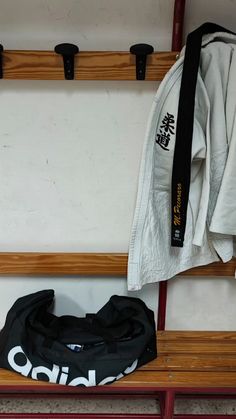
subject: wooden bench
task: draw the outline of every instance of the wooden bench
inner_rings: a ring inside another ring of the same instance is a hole
[[[53,396],[96,397],[137,397],[154,398],[159,399],[161,415],[135,414],[130,415],[124,414],[88,414],[74,414],[72,418],[102,418],[151,418],[160,419],[207,417],[207,415],[174,415],[174,403],[177,396],[191,394],[219,394],[236,395],[236,332],[203,332],[181,331],[158,331],[157,335],[158,355],[157,359],[144,366],[135,372],[118,381],[111,385],[92,388],[86,388],[63,386],[36,381],[5,370],[0,370],[0,393],[2,398],[10,395],[16,397],[22,397],[28,394],[34,397]],[[0,418],[29,418],[27,414],[0,414]],[[30,418],[36,417],[46,418],[58,416],[54,414],[30,414]],[[223,415],[209,416],[215,418],[226,417]],[[64,418],[71,416],[65,414],[57,417]],[[236,418],[236,414],[229,417]]]
[[[190,415],[173,415],[176,397],[185,395],[202,394],[227,395],[234,396],[236,392],[236,332],[224,332],[162,331],[158,330],[157,336],[158,355],[157,359],[133,373],[111,385],[92,388],[84,388],[55,385],[37,381],[0,369],[0,396],[23,397],[29,396],[38,397],[50,397],[59,395],[65,397],[120,397],[142,397],[159,399],[161,415],[130,415],[80,414],[76,415],[62,414],[12,414],[0,413],[0,418],[46,418],[50,417],[78,419],[123,418],[160,419],[207,417],[207,415],[198,416]],[[110,254],[32,253],[0,253],[0,274],[33,275],[86,275],[93,276],[126,277],[127,269],[127,254]],[[183,274],[191,275],[219,277],[234,276],[235,268],[235,259],[227,264],[217,263],[193,269]],[[227,416],[221,415],[210,417],[219,419]],[[236,415],[230,416],[236,418]]]

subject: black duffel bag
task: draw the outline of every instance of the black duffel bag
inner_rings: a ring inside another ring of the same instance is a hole
[[[92,386],[108,384],[113,382],[132,372],[137,368],[156,358],[156,339],[154,317],[153,313],[141,299],[114,295],[96,314],[87,314],[85,318],[80,318],[73,316],[64,316],[58,317],[47,311],[54,301],[54,290],[43,290],[18,299],[9,311],[4,328],[0,331],[0,367],[17,372],[25,376],[38,380],[42,380],[65,385],[78,386]]]

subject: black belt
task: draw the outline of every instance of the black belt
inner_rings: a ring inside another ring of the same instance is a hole
[[[191,172],[191,164],[192,142],[194,114],[195,96],[196,87],[202,40],[203,35],[216,32],[227,32],[235,35],[234,33],[222,27],[212,23],[205,23],[194,31],[189,34],[187,38],[179,98],[175,147],[172,174],[171,211],[171,247],[183,247],[187,216],[187,210],[189,195]]]

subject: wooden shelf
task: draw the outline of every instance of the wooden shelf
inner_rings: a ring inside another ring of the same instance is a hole
[[[71,275],[122,276],[126,277],[127,273],[127,267],[128,255],[125,253],[0,253],[0,274],[4,275]],[[234,259],[225,264],[219,262],[208,265],[195,268],[181,273],[181,275],[198,276],[213,276],[220,277],[235,276],[236,260]]]
[[[61,56],[53,52],[47,51],[18,51],[12,50],[2,52],[3,66],[3,79],[10,79],[47,80],[64,80],[64,71],[63,60]],[[81,52],[75,56],[75,80],[136,80],[135,60],[135,56],[127,52],[109,52]],[[146,80],[158,81],[162,80],[166,73],[176,61],[177,52],[158,52],[148,56],[147,59]]]

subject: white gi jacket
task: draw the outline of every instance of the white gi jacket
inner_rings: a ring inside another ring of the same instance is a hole
[[[226,263],[235,255],[234,240],[236,233],[236,66],[236,35],[218,32],[203,37],[196,89],[192,145],[191,176],[184,245],[180,247],[171,247],[171,224],[170,220],[171,182],[179,96],[185,49],[176,63],[166,75],[159,87],[153,104],[148,124],[140,171],[137,200],[132,229],[129,250],[128,273],[128,290],[139,290],[145,284],[168,279],[187,269],[221,260]]]

